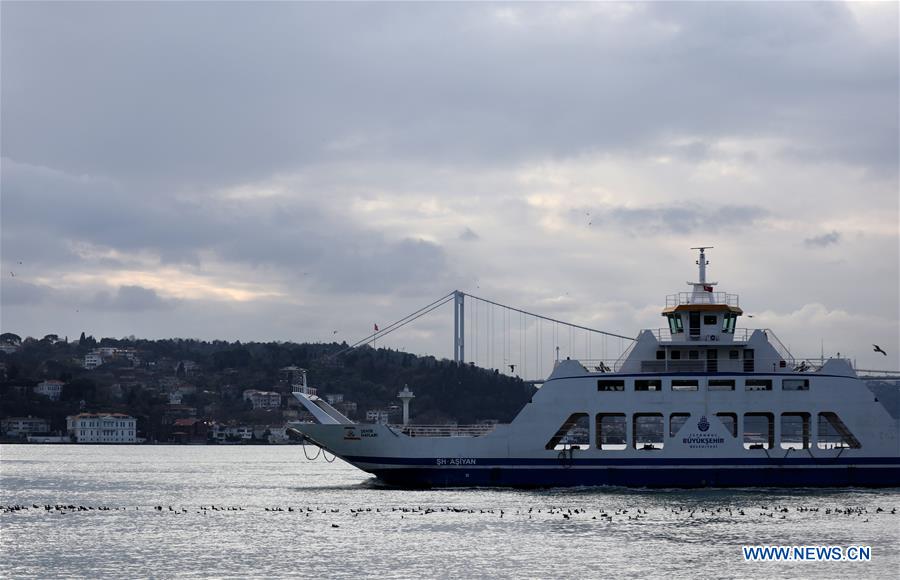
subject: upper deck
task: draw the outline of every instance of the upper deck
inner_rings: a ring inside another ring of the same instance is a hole
[[[699,307],[703,310],[717,310],[722,309],[734,312],[741,312],[740,305],[739,295],[725,292],[707,291],[697,292],[682,292],[666,295],[666,306],[664,313],[674,312],[693,309],[695,307]]]

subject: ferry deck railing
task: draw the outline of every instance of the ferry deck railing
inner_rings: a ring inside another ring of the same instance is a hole
[[[705,359],[690,359],[661,360],[655,359],[640,361],[640,369],[638,373],[653,373],[676,372],[705,373],[710,372],[709,361]],[[772,370],[779,373],[791,372],[798,373],[813,373],[819,370],[828,359],[811,358],[801,359],[796,357],[785,361],[785,366]],[[579,362],[591,373],[616,373],[621,371],[622,363],[619,359],[580,359]],[[840,359],[845,361],[856,370],[860,378],[894,380],[900,379],[900,371],[856,369],[851,359]],[[715,373],[742,373],[747,371],[744,360],[717,359]]]
[[[781,358],[786,361],[787,364],[791,366],[795,366],[797,362],[795,358],[771,329],[763,329],[766,335],[769,343],[775,348]]]
[[[710,343],[721,342],[727,344],[740,344],[748,342],[755,331],[760,329],[766,336],[768,341],[776,350],[783,360],[790,364],[794,364],[796,359],[770,328],[759,329],[749,328],[736,328],[733,333],[726,335],[702,335],[692,336],[688,333],[681,333],[674,338],[669,328],[658,328],[649,330],[660,343],[685,342],[701,342]]]
[[[640,361],[640,370],[635,372],[644,373],[682,372],[702,373],[709,372],[708,360],[704,359],[686,359],[664,360],[652,359]],[[625,360],[616,359],[579,359],[580,363],[591,373],[619,373],[622,369]],[[718,359],[716,372],[725,373],[737,373],[745,371],[744,362],[740,360]]]
[[[297,392],[308,395],[317,395],[317,388],[309,387],[301,383],[297,383],[292,385],[291,384],[292,392]]]
[[[728,306],[739,307],[739,295],[722,292],[679,292],[681,293],[671,294],[666,296],[666,308],[684,305],[705,304],[723,304]]]
[[[648,329],[661,343],[678,342],[712,342],[741,343],[747,342],[755,329],[745,328],[738,328],[732,333],[724,336],[716,335],[701,335],[691,336],[688,332],[679,333],[676,341],[669,328]],[[769,329],[763,329],[771,335],[773,335]]]
[[[412,437],[476,437],[485,435],[493,431],[497,425],[493,424],[456,425],[391,425],[390,427],[394,430]]]
[[[621,357],[616,359],[604,358],[582,358],[577,360],[590,372],[609,373],[615,373],[620,371],[626,359]]]

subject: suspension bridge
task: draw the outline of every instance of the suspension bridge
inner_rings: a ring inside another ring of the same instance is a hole
[[[577,359],[594,371],[611,371],[633,343],[634,338],[560,320],[455,290],[400,319],[380,328],[376,325],[372,333],[335,354],[340,355],[365,345],[374,345],[383,338],[437,311],[447,312],[445,306],[452,308],[452,359],[459,364],[471,364],[521,378],[529,383],[541,383],[551,373],[556,361],[567,358]]]

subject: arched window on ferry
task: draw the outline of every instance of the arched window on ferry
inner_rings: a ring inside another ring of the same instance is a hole
[[[660,413],[635,413],[633,416],[633,443],[635,449],[644,451],[653,450],[661,450],[664,446],[664,416]]]
[[[731,436],[736,438],[738,433],[737,428],[738,425],[737,420],[737,413],[721,412],[716,414],[717,418],[731,435]]]
[[[761,412],[757,413],[744,413],[744,447],[747,449],[770,449],[774,448],[774,415],[771,413]]]
[[[624,450],[627,445],[627,428],[626,415],[623,413],[601,413],[596,415],[597,439],[597,448],[603,450]]]
[[[819,449],[835,449],[846,448],[857,449],[861,448],[860,442],[838,416],[833,412],[821,412],[818,414],[817,435],[817,445]]]
[[[690,417],[690,413],[670,413],[669,430],[669,436],[674,438]]]
[[[589,434],[589,415],[586,413],[573,413],[562,424],[555,434],[550,438],[545,447],[548,450],[555,450],[576,448],[577,449],[588,449],[590,437]]]
[[[811,437],[810,414],[805,412],[781,413],[781,430],[780,445],[782,449],[794,449],[801,450],[810,448]]]

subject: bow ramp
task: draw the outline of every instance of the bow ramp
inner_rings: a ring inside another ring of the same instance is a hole
[[[318,397],[316,389],[308,386],[306,371],[302,369],[302,379],[301,383],[294,385],[292,389],[292,394],[315,419],[319,424],[328,425],[354,425],[353,421],[341,413],[326,401]]]

